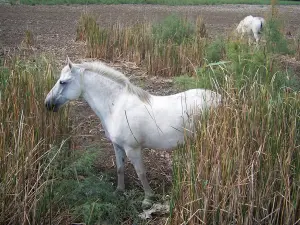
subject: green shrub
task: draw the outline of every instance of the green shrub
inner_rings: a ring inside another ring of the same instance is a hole
[[[156,24],[152,26],[152,31],[154,39],[159,42],[159,41],[166,42],[171,41],[179,45],[180,44],[187,40],[192,38],[195,34],[195,27],[189,22],[185,19],[173,14],[173,15],[168,16],[160,23]]]
[[[207,46],[206,53],[206,58],[209,63],[212,62],[217,62],[221,60],[224,56],[225,52],[225,43],[223,39],[219,38],[218,38],[215,40]]]

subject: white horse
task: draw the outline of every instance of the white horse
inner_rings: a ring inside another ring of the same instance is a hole
[[[256,43],[258,43],[261,37],[261,33],[263,28],[265,24],[265,22],[264,18],[260,17],[254,17],[251,15],[246,17],[238,24],[238,25],[236,29],[237,33],[241,34],[241,35],[243,38],[245,34],[248,35],[249,39],[249,44],[251,41],[251,39],[254,35],[254,39],[256,40]]]
[[[142,158],[142,148],[167,149],[175,148],[177,144],[184,142],[184,137],[185,133],[193,132],[193,119],[202,111],[210,107],[215,107],[221,102],[221,95],[209,90],[195,89],[169,96],[155,96],[132,84],[127,77],[121,73],[99,62],[87,62],[80,64],[74,64],[68,59],[68,63],[62,70],[59,80],[48,94],[45,100],[45,105],[48,110],[56,111],[63,105],[69,101],[76,99],[80,96],[84,98],[100,119],[106,135],[109,140],[113,143],[116,158],[118,181],[117,190],[124,191],[125,187],[124,182],[124,165],[125,153],[133,165],[142,184],[145,193],[145,197],[143,201],[143,207],[148,207],[152,204],[150,199],[153,193],[146,178],[146,175]]]

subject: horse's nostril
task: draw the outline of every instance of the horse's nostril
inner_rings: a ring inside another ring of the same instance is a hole
[[[53,110],[54,106],[55,105],[50,102],[48,100],[46,103],[45,101],[45,106],[47,109],[48,110]]]

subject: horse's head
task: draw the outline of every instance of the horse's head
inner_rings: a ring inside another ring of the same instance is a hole
[[[60,107],[66,103],[71,100],[77,99],[81,94],[82,90],[81,83],[82,75],[84,71],[84,69],[79,67],[75,65],[67,58],[67,65],[62,69],[60,77],[54,86],[48,94],[45,100],[45,105],[47,109],[56,112]]]

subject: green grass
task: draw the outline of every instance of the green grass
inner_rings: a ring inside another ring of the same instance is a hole
[[[161,23],[154,24],[152,27],[152,34],[154,38],[157,42],[162,42],[166,43],[171,40],[176,44],[179,45],[183,43],[184,41],[188,41],[189,39],[193,39],[195,35],[195,26],[191,23],[188,21],[181,18],[174,14],[175,15],[170,15],[165,18]]]
[[[143,198],[143,192],[132,189],[122,194],[118,194],[114,193],[115,187],[109,180],[106,174],[97,172],[94,166],[95,162],[101,155],[101,150],[97,147],[88,149],[83,152],[72,152],[71,154],[61,151],[60,152],[54,151],[49,155],[49,159],[53,159],[53,155],[57,155],[51,164],[51,169],[47,175],[53,179],[48,181],[47,191],[39,201],[37,214],[48,215],[44,220],[48,223],[55,224],[63,220],[72,223],[101,224],[105,223],[112,224],[120,224],[125,221],[140,222],[137,216],[141,209],[141,202]],[[54,216],[50,217],[51,213]]]
[[[51,5],[58,4],[151,4],[172,5],[204,5],[227,4],[262,4],[266,5],[270,3],[270,1],[268,0],[20,0],[21,5],[22,4],[27,4],[31,5],[38,4],[47,4]],[[299,4],[300,2],[298,1],[280,1],[280,4]],[[14,0],[13,0],[12,3],[16,1]]]

